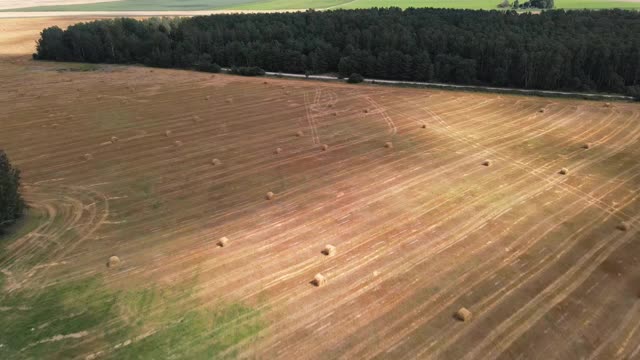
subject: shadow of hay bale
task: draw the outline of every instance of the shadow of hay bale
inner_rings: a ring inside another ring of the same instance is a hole
[[[311,282],[314,286],[319,287],[325,286],[327,284],[327,280],[325,276],[320,273],[319,273],[315,275],[313,281]]]
[[[326,255],[327,256],[334,256],[336,253],[336,247],[332,245],[326,245],[324,249],[322,250],[322,254]]]

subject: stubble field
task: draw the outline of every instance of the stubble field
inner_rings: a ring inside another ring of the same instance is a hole
[[[0,355],[18,358],[46,356],[62,358],[161,358],[172,354],[180,358],[258,358],[305,359],[412,358],[482,359],[555,358],[632,359],[640,354],[640,106],[632,103],[606,103],[573,100],[242,77],[136,67],[34,62],[27,59],[28,55],[4,54],[0,60],[0,145],[22,171],[25,195],[32,209],[13,233],[0,239],[0,320]],[[470,309],[474,318],[464,323],[453,316],[461,306]],[[319,288],[310,283],[318,272],[326,276],[327,284]],[[336,256],[321,254],[326,244],[336,245]],[[4,22],[5,45],[14,26]],[[122,261],[116,266],[105,266],[113,254]],[[220,237],[228,237],[227,247],[216,246]],[[45,24],[30,20],[36,30]]]

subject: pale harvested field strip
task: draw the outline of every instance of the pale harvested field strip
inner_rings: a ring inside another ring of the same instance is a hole
[[[315,94],[313,103],[310,103],[309,100],[310,95],[306,92],[303,93],[304,99],[305,107],[309,128],[311,135],[313,144],[316,145],[320,144],[320,139],[318,135],[317,123],[314,114],[317,110],[313,108],[320,105],[322,94],[322,89],[315,89]]]

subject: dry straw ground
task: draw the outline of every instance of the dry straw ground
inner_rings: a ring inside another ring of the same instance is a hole
[[[267,325],[253,345],[238,344],[228,351],[246,358],[465,358],[534,358],[543,353],[549,358],[635,358],[640,352],[640,106],[632,103],[615,103],[610,108],[596,102],[269,79],[265,86],[264,80],[172,70],[103,66],[87,69],[81,65],[32,62],[24,58],[3,58],[0,69],[0,143],[23,172],[26,197],[39,217],[35,230],[11,243],[0,268],[7,277],[4,290],[64,283],[85,275],[101,274],[111,289],[170,287],[198,275],[193,300],[183,300],[183,306],[203,307],[221,301],[249,303],[264,312]],[[92,331],[80,339],[66,338],[64,348],[92,344],[96,351],[111,352]],[[474,312],[469,322],[456,321],[455,312],[464,306]],[[318,253],[329,243],[340,249],[331,257]],[[121,260],[116,268],[104,266],[112,254]],[[310,284],[316,274],[323,274],[322,288]],[[226,236],[233,244],[220,249],[215,243]],[[203,339],[194,339],[188,347],[203,346]],[[565,177],[557,174],[563,166],[571,170]],[[214,158],[223,160],[224,166],[211,166]],[[176,136],[157,136],[170,128]],[[489,157],[493,166],[478,166]],[[278,195],[265,202],[267,191]],[[318,151],[319,144],[328,144],[327,151]],[[91,162],[77,154],[92,154]],[[174,148],[178,134],[183,146]],[[626,232],[616,229],[624,221]]]

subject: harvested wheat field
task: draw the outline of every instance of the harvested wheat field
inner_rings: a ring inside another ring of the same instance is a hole
[[[0,330],[0,357],[111,358],[176,358],[360,359],[364,358],[417,359],[640,358],[640,105],[616,102],[612,107],[589,101],[340,84],[297,80],[263,79],[139,67],[34,62],[26,59],[0,62],[0,145],[22,172],[25,196],[31,208],[26,219],[0,241],[0,317],[5,329]],[[333,256],[322,255],[328,243],[339,249]],[[457,320],[462,307],[474,315]],[[313,285],[316,274],[323,275],[322,287]]]

